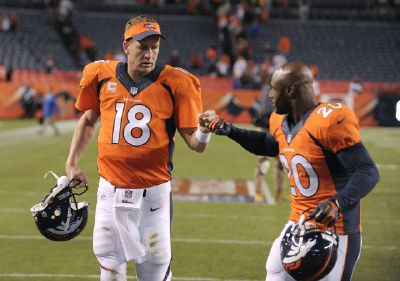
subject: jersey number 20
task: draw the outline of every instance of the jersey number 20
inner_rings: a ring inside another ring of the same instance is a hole
[[[318,191],[319,183],[319,179],[317,174],[311,164],[304,156],[300,155],[296,155],[292,158],[290,167],[288,161],[282,153],[280,156],[279,154],[279,159],[284,167],[289,173],[289,177],[291,173],[292,175],[297,189],[303,196],[307,197],[311,197]],[[308,177],[308,186],[303,186],[302,181],[301,183],[298,167],[299,164]],[[291,195],[297,196],[295,187],[291,186]]]

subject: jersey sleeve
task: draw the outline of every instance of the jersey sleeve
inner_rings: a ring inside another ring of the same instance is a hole
[[[99,63],[90,63],[84,68],[82,77],[80,83],[80,91],[75,106],[78,110],[83,111],[87,110],[92,109],[98,112],[100,111],[100,104],[98,95],[97,91],[97,87],[99,79],[98,77],[99,67]]]
[[[269,129],[270,133],[274,136],[275,139],[275,134],[276,132],[280,127],[282,123],[284,116],[285,115],[280,115],[275,112],[272,112],[272,113],[269,120]]]
[[[177,128],[193,128],[198,126],[198,116],[202,111],[202,102],[201,97],[200,82],[198,78],[193,75],[189,73],[183,73],[183,77],[179,81],[176,86],[175,93],[175,114],[176,124]]]
[[[354,145],[362,141],[361,139],[358,120],[354,113],[346,106],[344,104],[343,107],[339,109],[333,109],[334,113],[329,120],[328,126],[325,132],[323,140],[323,144],[327,149],[335,154],[340,151],[346,148]]]

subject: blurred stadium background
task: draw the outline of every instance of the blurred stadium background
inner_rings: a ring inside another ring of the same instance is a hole
[[[122,53],[122,31],[127,20],[134,15],[147,14],[156,17],[167,40],[162,42],[159,62],[182,67],[199,76],[202,84],[204,107],[218,109],[223,117],[242,126],[251,126],[250,109],[268,82],[268,77],[276,67],[288,60],[300,60],[311,66],[317,82],[315,86],[320,100],[339,100],[351,105],[361,121],[363,139],[380,168],[381,182],[364,201],[364,221],[363,252],[352,280],[400,280],[400,251],[398,237],[400,233],[398,176],[400,167],[400,0],[262,0],[258,1],[188,0],[79,0],[0,0],[0,177],[2,181],[0,189],[0,280],[98,280],[97,263],[91,251],[91,232],[93,221],[93,205],[89,224],[81,236],[67,243],[56,243],[44,240],[37,232],[28,209],[43,197],[54,182],[49,179],[43,180],[42,175],[50,169],[62,175],[75,121],[80,116],[72,107],[77,94],[82,67],[90,61],[102,59],[124,60]],[[225,138],[214,137],[208,151],[200,156],[190,152],[177,137],[174,176],[177,181],[175,197],[179,200],[175,204],[173,230],[174,272],[175,280],[222,281],[264,280],[265,262],[270,245],[286,220],[289,210],[288,202],[279,202],[274,205],[250,204],[248,198],[242,194],[229,193],[232,189],[222,186],[251,182],[257,159]],[[38,136],[42,97],[49,91],[55,94],[60,106],[57,122],[62,134],[56,138],[51,131]],[[95,200],[96,172],[96,148],[93,144],[82,160],[82,168],[87,171],[92,188],[84,197],[93,204]],[[182,195],[189,180],[208,181],[212,186],[203,186],[206,191],[191,197]],[[273,193],[274,189],[273,166],[265,177]]]

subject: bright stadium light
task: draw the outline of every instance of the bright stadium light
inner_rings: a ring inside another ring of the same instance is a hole
[[[400,100],[399,100],[396,105],[396,118],[399,122],[400,120]]]

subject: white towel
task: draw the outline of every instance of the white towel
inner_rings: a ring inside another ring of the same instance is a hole
[[[115,192],[113,213],[114,215],[116,225],[120,236],[125,256],[127,262],[133,260],[137,263],[141,263],[147,260],[146,255],[147,251],[146,247],[142,244],[138,226],[140,211],[143,200],[143,189],[125,189],[117,188]]]

